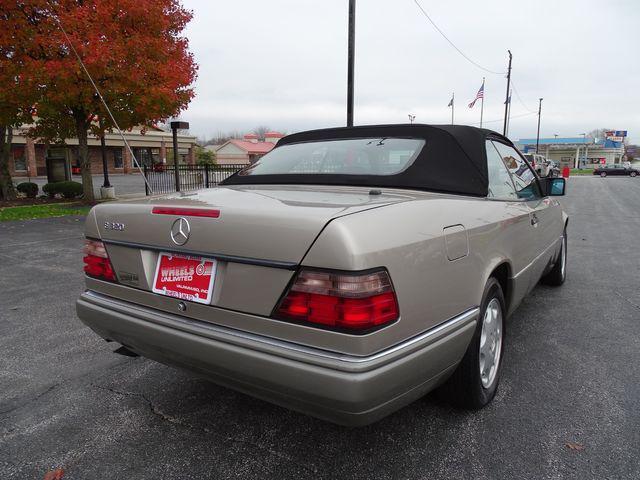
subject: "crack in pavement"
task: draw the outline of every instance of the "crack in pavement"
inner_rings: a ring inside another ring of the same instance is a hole
[[[0,415],[5,415],[28,405],[29,404],[38,400],[42,397],[56,388],[61,384],[57,383],[50,386],[45,390],[41,392],[34,397],[30,399],[25,401],[20,404],[6,410],[0,411]]]
[[[619,292],[618,291],[614,291],[615,294],[637,309],[639,309],[640,311],[640,306],[629,299],[627,298]]]
[[[156,406],[147,396],[140,392],[131,392],[123,391],[112,388],[91,383],[92,387],[114,393],[118,395],[141,398],[148,406],[150,411],[156,416],[173,424],[188,428],[189,429],[199,430],[205,433],[213,435],[220,439],[250,446],[259,449],[286,461],[294,463],[308,471],[314,473],[318,473],[318,468],[314,465],[309,465],[303,464],[288,455],[265,446],[251,441],[229,436],[221,435],[206,427],[198,426],[188,423],[165,413]]]

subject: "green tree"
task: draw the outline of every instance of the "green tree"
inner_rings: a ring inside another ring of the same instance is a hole
[[[200,146],[196,146],[196,160],[198,165],[215,165],[216,161],[216,154],[213,150],[208,150]]]

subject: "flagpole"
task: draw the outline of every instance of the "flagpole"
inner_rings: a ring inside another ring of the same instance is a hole
[[[454,115],[455,101],[454,103],[455,97],[455,92],[453,92],[452,95],[451,105],[452,107],[451,120],[452,126],[454,123]]]
[[[481,107],[480,124],[480,128],[482,128],[483,118],[483,113],[484,99],[485,93],[484,89],[485,81],[485,77],[483,77],[483,82],[482,86],[483,94],[481,100]]]

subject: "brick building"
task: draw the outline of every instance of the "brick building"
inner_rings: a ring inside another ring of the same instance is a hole
[[[25,136],[28,127],[20,129],[14,129],[9,166],[12,177],[45,176],[70,179],[72,174],[79,173],[78,146],[78,139],[67,139],[63,145],[49,144]],[[150,126],[143,132],[142,126],[123,133],[140,165],[151,166],[158,163],[173,164],[172,133]],[[118,133],[108,133],[105,137],[107,162],[109,173],[137,173],[136,169],[130,154],[122,139]],[[179,163],[195,163],[195,152],[196,136],[178,135],[178,147]],[[99,138],[89,136],[89,156],[93,173],[102,173],[102,156]]]
[[[233,139],[228,141],[216,149],[216,162],[221,165],[226,164],[233,164],[244,165],[253,163],[262,156],[272,150],[276,144],[284,135],[278,132],[267,132],[265,135],[265,141],[261,142],[256,134],[251,133],[244,135],[243,139]]]

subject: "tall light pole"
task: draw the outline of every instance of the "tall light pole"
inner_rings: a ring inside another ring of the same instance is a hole
[[[412,124],[415,119],[416,116],[413,114],[408,114],[409,119],[411,124]]]
[[[537,128],[536,147],[536,155],[538,152],[539,146],[540,130],[541,110],[541,106],[543,98],[539,98],[539,102],[538,121]]]
[[[586,140],[586,133],[581,133],[581,134],[583,137],[583,142],[585,146],[585,160],[584,164],[588,163],[588,144]],[[577,167],[580,168],[580,165]]]
[[[503,135],[507,136],[506,135],[507,129],[508,106],[509,100],[510,80],[511,76],[512,54],[508,49],[509,59],[508,69],[507,76],[507,83],[505,103],[504,121],[503,130]]]
[[[180,180],[178,160],[178,143],[177,134],[178,130],[183,129],[189,129],[189,123],[180,121],[171,121],[170,124],[172,132],[173,142],[174,171],[175,185],[176,191],[180,192],[181,189],[180,184]]]
[[[348,54],[347,77],[347,126],[353,126],[354,108],[354,69],[355,47],[355,18],[356,0],[349,0],[348,21]]]

